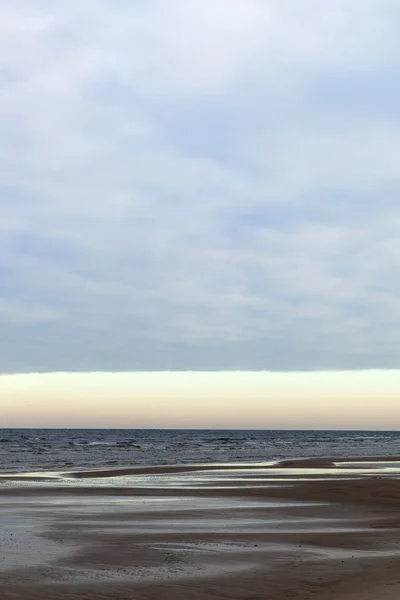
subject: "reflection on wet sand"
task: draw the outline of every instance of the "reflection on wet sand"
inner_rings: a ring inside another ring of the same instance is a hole
[[[395,580],[395,573],[400,563],[400,521],[397,514],[400,497],[400,461],[389,459],[291,461],[258,465],[210,465],[138,468],[76,473],[41,473],[0,476],[0,505],[3,525],[0,531],[0,599],[135,598],[195,599],[320,598],[364,598],[363,593],[373,585],[382,599],[400,598],[400,585]]]

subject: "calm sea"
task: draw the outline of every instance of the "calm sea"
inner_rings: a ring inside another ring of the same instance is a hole
[[[299,457],[400,455],[400,432],[364,431],[290,431],[196,430],[150,430],[46,429],[0,429],[0,472],[16,472],[50,470],[66,470],[77,468],[114,467],[157,464],[228,462],[259,462],[281,459]]]

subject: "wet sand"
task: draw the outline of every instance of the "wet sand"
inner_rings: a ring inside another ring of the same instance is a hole
[[[285,599],[392,600],[400,598],[400,459],[392,457],[358,459],[303,460],[261,465],[183,465],[176,467],[145,467],[63,474],[57,473],[0,475],[0,600],[112,599],[219,600],[281,600]]]

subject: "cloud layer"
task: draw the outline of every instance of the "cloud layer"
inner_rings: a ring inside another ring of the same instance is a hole
[[[327,5],[316,0],[153,0],[143,3],[121,0],[54,1],[46,0],[3,0],[0,9],[0,361],[2,372],[69,370],[246,369],[298,370],[311,369],[391,368],[399,365],[400,268],[400,120],[398,108],[400,45],[395,24],[399,22],[400,10],[397,0],[338,0]]]

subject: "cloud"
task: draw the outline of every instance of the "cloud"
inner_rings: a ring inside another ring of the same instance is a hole
[[[397,299],[400,287],[395,274],[399,266],[399,150],[398,85],[391,72],[399,66],[400,47],[394,27],[400,11],[395,0],[337,1],[328,7],[315,0],[263,2],[259,0],[152,0],[141,5],[123,0],[55,3],[44,0],[3,2],[0,11],[0,300],[0,357],[3,371],[122,369],[312,369],[395,367],[400,357],[396,324],[400,316]]]

